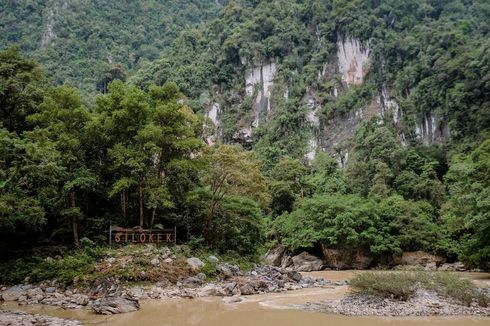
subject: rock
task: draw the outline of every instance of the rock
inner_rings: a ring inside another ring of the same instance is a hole
[[[417,251],[413,252],[404,252],[401,257],[395,258],[395,263],[400,265],[419,266],[424,267],[430,263],[434,263],[438,266],[444,262],[444,258],[422,251]]]
[[[54,317],[40,315],[17,311],[10,311],[0,310],[0,325],[12,326],[17,325],[32,325],[55,326],[82,326],[82,323],[79,321]]]
[[[240,293],[243,295],[250,295],[255,293],[256,292],[253,286],[249,283],[246,283],[239,286]]]
[[[466,269],[464,264],[460,262],[456,262],[451,264],[449,263],[445,263],[440,266],[437,270],[442,271],[464,271],[468,270]]]
[[[44,294],[43,290],[40,288],[32,288],[34,289],[29,289],[27,292],[27,297],[30,298],[37,298],[39,296],[43,296]]]
[[[2,297],[4,301],[14,301],[18,300],[20,296],[26,296],[27,294],[26,290],[24,290],[23,286],[19,285],[18,285],[11,287],[6,290],[2,292]]]
[[[236,276],[240,276],[241,274],[239,266],[223,263],[225,264],[220,264],[216,266],[216,270],[221,279],[227,279]]]
[[[206,279],[207,278],[206,274],[202,273],[199,273],[195,276],[198,278],[202,281],[204,282]]]
[[[292,262],[291,256],[287,255],[284,255],[281,261],[281,265],[280,263],[281,268],[287,268],[293,265],[293,260]]]
[[[243,299],[241,297],[237,296],[233,296],[231,297],[227,297],[223,298],[223,302],[227,304],[236,303],[243,301]]]
[[[205,265],[199,258],[193,257],[187,259],[187,263],[192,269],[193,270],[198,270],[202,268]]]
[[[146,292],[141,287],[137,286],[135,287],[133,287],[128,290],[128,294],[131,298],[135,300],[148,299],[148,296]]]
[[[48,293],[53,293],[57,290],[56,289],[55,287],[49,287],[45,289],[45,292]]]
[[[212,296],[216,295],[217,291],[216,285],[212,284],[208,284],[202,288],[198,291],[198,296],[203,297]]]
[[[195,288],[201,285],[202,284],[202,280],[200,278],[196,277],[189,277],[183,281],[183,285],[186,287]]]
[[[281,262],[283,257],[286,252],[286,249],[282,246],[278,246],[269,250],[268,251],[265,256],[265,261],[271,265],[274,266],[281,266]]]
[[[138,300],[132,300],[124,298],[118,297],[107,297],[109,298],[104,298],[97,302],[92,305],[92,309],[99,314],[106,314],[106,315],[123,313],[136,311],[140,308]]]
[[[360,250],[342,250],[332,249],[322,244],[322,250],[327,266],[332,268],[341,270],[346,269],[367,269],[371,263],[373,259],[369,255],[365,253]]]
[[[85,306],[89,303],[89,298],[87,295],[81,294],[74,294],[71,299],[72,302],[78,305]]]
[[[425,270],[430,271],[435,271],[437,270],[437,266],[435,262],[433,262],[426,264],[425,269]]]
[[[171,255],[171,250],[166,246],[162,248],[162,258],[165,259],[169,258]]]
[[[323,264],[322,260],[314,256],[309,254],[306,252],[302,252],[302,253],[296,256],[292,257],[293,264],[296,271],[301,272],[317,271],[322,269],[323,265]]]
[[[160,260],[159,262],[158,258],[153,258],[150,262],[152,266],[156,267],[160,265]]]
[[[173,259],[171,258],[167,258],[163,260],[165,261],[164,262],[168,264],[173,262]]]
[[[216,256],[212,255],[211,254],[208,258],[209,261],[214,263],[218,263],[219,261],[219,260]]]
[[[302,276],[299,272],[293,271],[292,271],[288,273],[288,277],[296,282],[300,282],[301,281],[303,277]]]

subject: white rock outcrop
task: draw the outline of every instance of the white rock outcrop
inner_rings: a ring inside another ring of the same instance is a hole
[[[271,63],[257,67],[255,67],[247,72],[245,80],[247,96],[253,96],[256,90],[257,91],[254,105],[254,120],[252,124],[253,127],[257,127],[265,114],[271,110],[270,100],[273,83],[276,73],[276,63]]]
[[[370,50],[368,44],[363,44],[358,40],[350,37],[344,38],[339,37],[337,44],[337,50],[338,68],[343,80],[348,86],[353,85],[358,85],[363,83],[369,67],[369,58]]]

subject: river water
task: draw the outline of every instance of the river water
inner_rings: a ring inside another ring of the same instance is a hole
[[[186,326],[190,325],[211,326],[269,326],[273,325],[290,326],[297,325],[320,326],[385,326],[440,326],[490,326],[490,318],[462,317],[352,317],[291,309],[290,304],[300,304],[340,298],[348,292],[348,286],[339,287],[306,289],[281,293],[274,293],[262,295],[245,296],[243,302],[230,304],[223,303],[222,299],[217,297],[193,299],[150,300],[142,303],[140,310],[136,312],[111,316],[101,316],[85,310],[64,310],[51,307],[35,306],[24,306],[19,308],[25,311],[54,316],[79,319],[86,325],[141,326]],[[311,274],[317,277],[325,277],[332,280],[341,280],[351,278],[354,272],[316,272]],[[490,274],[481,273],[473,274],[465,273],[464,276],[474,279],[479,285],[490,286]]]

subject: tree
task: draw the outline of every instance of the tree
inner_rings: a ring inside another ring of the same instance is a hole
[[[442,212],[447,224],[452,239],[459,243],[460,253],[460,258],[471,264],[485,268],[489,268],[490,253],[490,140],[486,140],[468,155],[456,155],[452,157],[449,170],[445,178],[449,188],[449,197],[447,202],[443,205]]]
[[[35,61],[25,58],[21,54],[19,48],[12,47],[4,51],[0,51],[0,128],[6,128],[8,131],[20,133],[28,128],[25,118],[36,111],[37,107],[42,100],[46,81],[43,71]]]
[[[270,200],[267,181],[260,169],[260,162],[256,160],[252,152],[244,151],[237,146],[225,145],[210,146],[205,150],[203,159],[208,163],[207,167],[203,172],[203,181],[209,191],[209,198],[205,220],[204,227],[206,238],[212,243],[215,241],[212,226],[218,209],[226,196],[240,196],[252,199],[259,204],[263,210],[268,206]]]
[[[60,181],[61,193],[65,200],[65,205],[59,214],[71,220],[74,245],[79,246],[79,222],[84,216],[76,202],[81,195],[92,190],[97,182],[96,177],[86,165],[86,152],[90,150],[87,146],[86,148],[84,129],[91,117],[86,108],[82,103],[80,95],[76,89],[69,87],[61,87],[51,89],[40,105],[38,112],[29,116],[28,120],[39,126],[34,130],[27,133],[35,136],[44,137],[54,142],[54,146],[60,154],[60,164],[63,168],[64,172]]]

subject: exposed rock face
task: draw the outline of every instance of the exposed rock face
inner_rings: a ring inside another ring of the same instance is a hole
[[[252,96],[257,89],[254,107],[254,120],[252,124],[253,127],[257,127],[260,121],[264,120],[265,116],[271,109],[270,100],[271,94],[271,90],[276,73],[276,63],[271,63],[262,66],[254,68],[247,72],[245,83],[246,81],[246,92],[247,96]]]
[[[314,256],[306,252],[303,252],[298,255],[292,257],[293,265],[294,265],[294,269],[299,272],[304,272],[317,271],[322,269],[323,265],[323,261],[317,257]]]
[[[450,130],[448,125],[444,121],[440,121],[434,114],[429,114],[416,124],[415,129],[415,134],[416,138],[426,145],[443,142],[445,140],[450,138]]]
[[[93,304],[92,308],[96,313],[109,315],[130,312],[139,310],[139,302],[136,300],[132,300],[119,297],[110,297],[101,299]]]
[[[212,121],[212,126],[206,122],[204,124],[204,128],[206,131],[206,142],[208,145],[212,145],[216,142],[219,137],[220,116],[221,112],[221,107],[219,103],[214,102],[212,105],[210,110],[206,113],[206,118]]]
[[[352,251],[340,250],[332,249],[322,245],[322,249],[327,266],[336,269],[367,269],[371,263],[373,259],[366,254],[360,251]]]
[[[396,263],[401,265],[420,266],[425,267],[429,264],[435,263],[437,267],[444,262],[444,258],[437,256],[431,254],[423,251],[416,251],[414,252],[404,252],[400,258],[394,259]]]
[[[286,251],[286,249],[282,246],[278,246],[269,250],[268,251],[265,256],[265,261],[271,265],[274,266],[280,266],[284,255],[285,255]]]
[[[359,40],[350,37],[344,38],[339,37],[337,44],[337,50],[338,68],[344,82],[348,85],[358,85],[363,83],[369,67],[369,55],[370,51],[368,45],[361,44]]]
[[[440,271],[465,271],[467,270],[465,266],[462,262],[456,262],[451,264],[447,263],[442,264],[438,269]]]
[[[349,140],[353,138],[358,127],[364,122],[371,120],[371,118],[383,116],[383,108],[378,104],[376,100],[373,100],[370,104],[340,116],[336,116],[329,120],[323,122],[321,128],[320,143],[321,147],[331,154],[338,155],[336,148],[340,146],[341,147]]]

